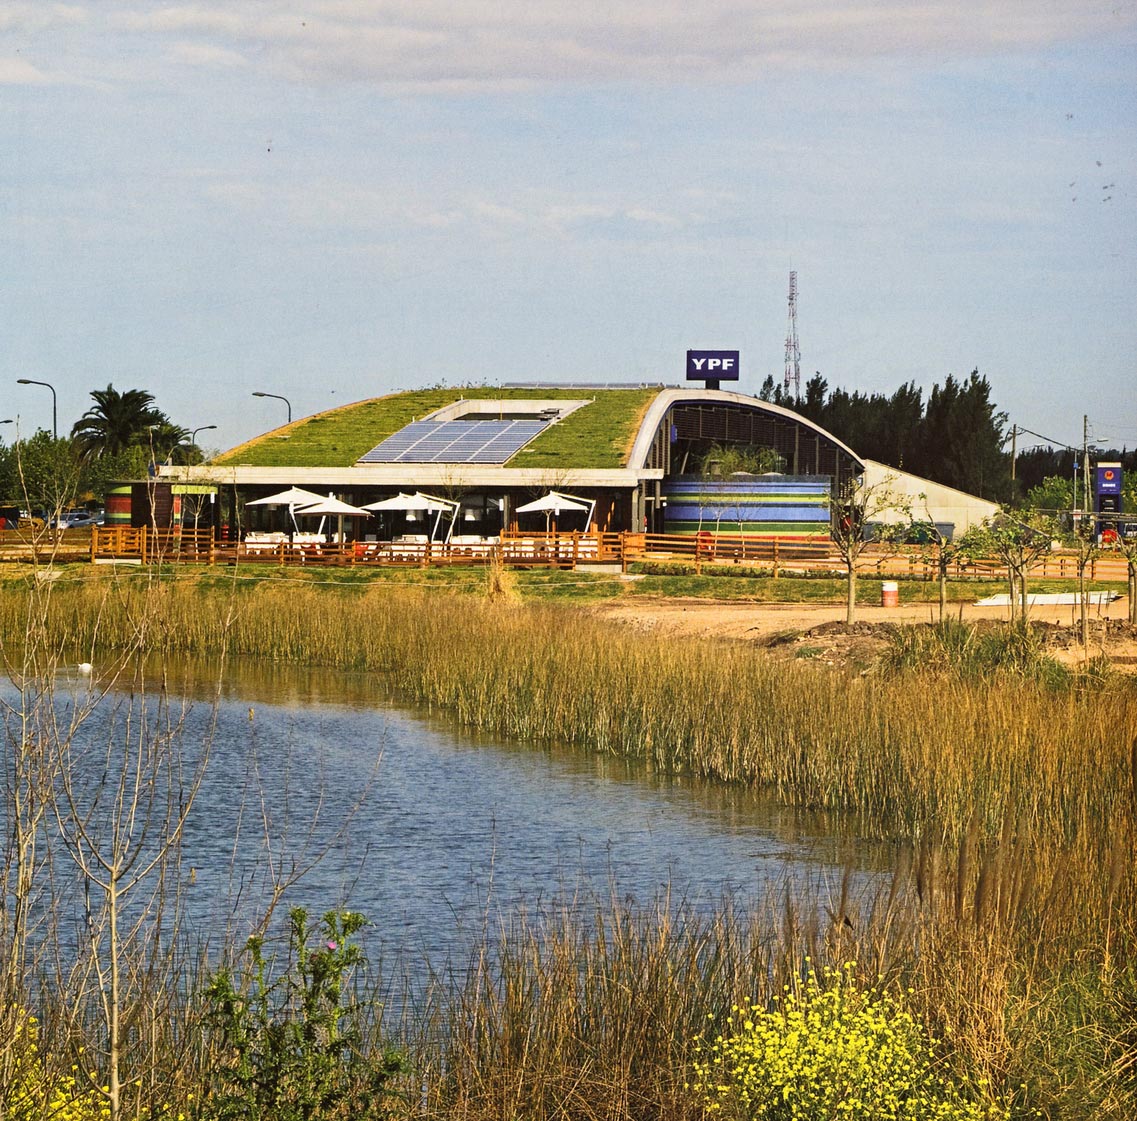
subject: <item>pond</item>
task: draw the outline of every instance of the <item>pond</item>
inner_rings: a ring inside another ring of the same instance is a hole
[[[596,900],[614,896],[649,907],[668,897],[670,904],[712,909],[727,896],[744,903],[826,891],[852,868],[854,885],[870,886],[891,866],[889,849],[858,842],[841,822],[787,810],[747,789],[655,775],[624,761],[505,741],[457,727],[440,716],[398,706],[376,676],[235,660],[227,664],[218,689],[216,667],[186,663],[166,669],[166,690],[182,723],[179,739],[188,762],[209,744],[208,762],[185,834],[180,877],[195,930],[242,933],[269,898],[270,867],[286,878],[298,874],[279,906],[304,905],[313,915],[341,905],[362,912],[376,925],[368,940],[371,953],[437,969],[463,956],[488,921],[571,899],[588,914]],[[92,681],[70,672],[56,680],[57,705],[81,704]],[[103,757],[110,712],[82,731],[96,762]],[[117,689],[102,704],[123,709],[130,694]]]

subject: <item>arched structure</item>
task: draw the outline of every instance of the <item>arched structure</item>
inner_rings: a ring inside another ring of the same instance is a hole
[[[404,490],[442,493],[465,503],[463,516],[480,532],[514,523],[513,510],[544,490],[568,491],[596,500],[596,525],[605,530],[662,529],[667,482],[683,476],[705,474],[703,465],[711,448],[770,449],[780,457],[786,476],[810,476],[827,490],[862,475],[865,464],[841,441],[804,417],[760,399],[731,391],[651,386],[532,385],[414,391],[360,402],[302,419],[219,456],[212,465],[162,468],[162,476],[176,484],[218,486],[218,522],[241,521],[245,502],[291,485],[329,493],[361,506]]]

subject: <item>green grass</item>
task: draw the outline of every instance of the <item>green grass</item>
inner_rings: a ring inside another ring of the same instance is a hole
[[[298,420],[291,425],[272,431],[215,458],[214,463],[220,466],[236,465],[301,467],[322,466],[350,466],[373,447],[408,424],[460,399],[594,399],[594,403],[577,410],[563,421],[546,430],[511,460],[509,466],[555,470],[585,467],[614,468],[623,466],[644,411],[659,389],[600,390],[563,388],[513,389],[479,386],[415,390],[367,400]]]
[[[639,577],[628,581],[618,574],[580,569],[573,572],[541,569],[507,570],[512,589],[522,601],[583,603],[627,597],[694,599],[722,602],[840,605],[845,603],[845,580],[831,577],[778,577],[746,575],[735,568],[663,575],[643,572],[645,565],[630,565],[630,573]],[[487,571],[481,566],[362,568],[282,568],[266,565],[247,565],[235,570],[177,566],[162,568],[159,575],[203,588],[278,586],[367,588],[373,586],[432,589],[481,595],[486,589]],[[948,599],[951,604],[968,604],[1005,590],[1002,581],[961,580],[948,583]],[[900,603],[938,604],[938,585],[923,580],[892,577],[899,585]],[[100,579],[104,574],[85,563],[55,566],[65,583]],[[856,587],[859,605],[880,605],[882,579],[860,576]],[[22,565],[0,565],[0,582],[20,585],[31,578],[32,568]],[[1040,580],[1031,583],[1030,592],[1071,591],[1072,581]],[[118,573],[118,580],[149,581],[151,575],[141,569]],[[1125,594],[1124,584],[1099,581],[1090,586],[1092,590],[1111,590]]]
[[[629,587],[629,594],[703,598],[715,600],[747,600],[766,603],[845,603],[846,583],[843,578],[826,575],[773,577],[756,569],[739,566],[705,566],[697,576],[693,564],[640,562],[630,566],[629,571],[644,576]],[[857,601],[866,605],[880,604],[882,582],[886,579],[899,584],[899,602],[938,604],[939,588],[937,582],[891,574],[884,577],[857,575]],[[951,579],[947,585],[949,603],[969,603],[1006,591],[1005,581],[1000,580]],[[1072,580],[1039,579],[1030,581],[1029,593],[1071,592],[1076,586]],[[1097,581],[1086,585],[1091,591],[1112,591],[1126,595],[1124,582]]]

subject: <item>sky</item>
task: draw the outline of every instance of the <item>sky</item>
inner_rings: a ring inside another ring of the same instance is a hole
[[[189,3],[4,1],[0,11],[0,414],[4,440],[51,425],[51,392],[20,377],[54,386],[61,434],[90,406],[93,388],[147,389],[163,411],[210,449],[224,449],[285,422],[284,396],[295,418],[404,388],[520,381],[682,384],[687,348],[740,349],[743,393],[784,372],[789,271],[795,270],[802,382],[819,370],[832,388],[889,393],[909,380],[924,388],[978,368],[1010,423],[1080,447],[1087,415],[1091,442],[1137,447],[1137,0],[778,0],[390,0],[199,0]]]

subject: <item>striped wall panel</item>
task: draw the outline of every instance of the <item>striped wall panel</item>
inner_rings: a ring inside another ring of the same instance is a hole
[[[665,481],[662,491],[667,500],[664,512],[666,532],[693,533],[703,529],[754,534],[827,534],[829,530],[829,502],[830,480],[828,476],[764,476],[732,476],[730,480],[674,479]]]

